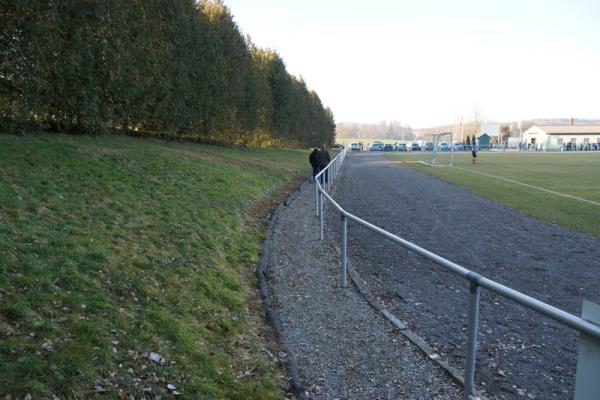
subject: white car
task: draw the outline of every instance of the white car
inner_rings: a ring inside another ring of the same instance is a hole
[[[350,150],[353,151],[360,151],[360,147],[359,143],[351,143],[350,146]]]

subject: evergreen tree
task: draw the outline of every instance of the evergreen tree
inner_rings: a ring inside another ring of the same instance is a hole
[[[304,81],[289,74],[282,59],[274,52],[259,49],[241,34],[228,9],[221,0],[179,0],[166,7],[163,0],[145,0],[85,2],[85,6],[68,0],[41,2],[33,0],[5,0],[0,9],[0,128],[31,122],[59,131],[123,131],[141,134],[184,137],[223,143],[262,145],[310,145],[333,142],[335,131],[332,112],[323,106],[316,93],[308,90]]]

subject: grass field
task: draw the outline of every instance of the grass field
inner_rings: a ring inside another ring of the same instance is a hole
[[[600,152],[556,153],[479,152],[476,165],[471,165],[471,156],[469,152],[456,152],[454,156],[454,167],[430,167],[417,162],[428,158],[427,153],[391,153],[385,154],[392,159],[402,161],[419,170],[438,177],[530,215],[577,231],[600,237],[600,205],[590,202],[600,203]],[[518,183],[530,185],[525,186]]]
[[[133,139],[128,137],[48,136],[13,137],[0,135],[0,397],[64,398],[158,398],[167,396],[167,385],[174,385],[184,399],[281,399],[286,382],[276,357],[278,350],[263,319],[263,312],[256,294],[254,274],[264,230],[260,215],[264,200],[300,173],[307,177],[307,151],[235,149],[194,144]]]

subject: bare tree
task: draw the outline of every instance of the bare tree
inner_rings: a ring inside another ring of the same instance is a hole
[[[483,119],[481,109],[477,106],[475,106],[473,112],[473,122],[471,131],[471,135],[478,137],[480,136],[481,126],[482,121],[483,123]]]

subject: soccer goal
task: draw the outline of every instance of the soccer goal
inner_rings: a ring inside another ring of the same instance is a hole
[[[420,162],[430,166],[453,166],[453,153],[454,149],[453,140],[453,132],[446,132],[444,133],[436,133],[432,134],[432,141],[429,147],[432,153],[428,153],[428,157],[424,160]],[[430,150],[426,148],[425,150]]]

